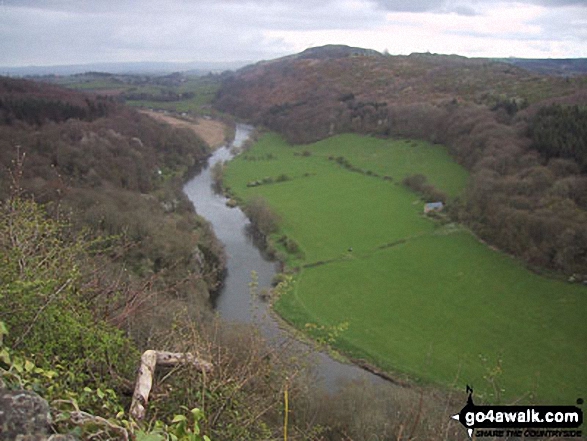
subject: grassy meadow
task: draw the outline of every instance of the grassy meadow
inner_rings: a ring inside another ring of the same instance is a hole
[[[189,93],[194,95],[187,98],[169,101],[142,99],[126,99],[125,103],[130,106],[196,114],[207,114],[211,112],[209,108],[219,88],[219,81],[213,77],[192,75],[185,77],[185,81],[178,85],[170,85],[156,84],[157,77],[153,77],[152,82],[144,81],[143,77],[136,77],[143,79],[142,83],[137,79],[138,84],[131,81],[134,76],[116,76],[101,78],[94,78],[89,74],[88,78],[77,76],[64,77],[59,84],[72,89],[97,93],[108,93],[113,95],[126,94],[145,94],[146,96],[163,97],[168,93],[183,94]]]
[[[261,195],[282,218],[276,238],[284,235],[296,241],[301,253],[288,256],[287,265],[298,268],[294,288],[275,303],[275,310],[299,328],[308,330],[345,328],[333,345],[355,358],[363,358],[392,373],[422,382],[461,387],[470,383],[478,395],[490,402],[515,400],[570,404],[587,393],[587,327],[584,315],[587,310],[587,288],[532,274],[515,260],[480,243],[468,231],[456,225],[426,218],[422,213],[423,201],[401,184],[403,177],[422,172],[432,184],[452,197],[461,193],[467,183],[467,172],[451,160],[444,148],[418,141],[381,139],[344,134],[305,146],[288,146],[278,135],[267,134],[251,149],[232,161],[225,172],[225,185],[235,195],[244,200]]]

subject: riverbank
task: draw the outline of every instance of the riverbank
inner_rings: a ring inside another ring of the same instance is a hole
[[[167,123],[174,127],[186,128],[192,131],[202,138],[213,150],[225,144],[228,140],[228,134],[231,132],[229,126],[224,122],[206,117],[195,118],[188,116],[177,116],[174,114],[154,111],[152,110],[139,110],[140,112],[149,116],[159,121]]]
[[[289,322],[318,340],[333,339],[333,345],[354,359],[364,359],[388,372],[403,372],[419,383],[453,387],[455,375],[476,386],[476,395],[488,400],[514,400],[531,394],[536,400],[561,404],[583,393],[587,379],[580,367],[586,356],[581,344],[587,337],[581,312],[585,310],[585,288],[535,275],[514,260],[483,245],[461,227],[446,220],[433,220],[423,214],[423,203],[417,195],[400,185],[405,175],[425,172],[432,184],[449,194],[456,194],[458,171],[446,153],[440,162],[441,148],[420,143],[344,135],[308,145],[291,146],[274,136],[265,136],[250,150],[235,160],[225,169],[225,183],[242,202],[262,198],[281,219],[279,231],[272,238],[277,252],[283,256],[289,268],[297,268],[295,288],[278,299],[274,309]]]
[[[208,160],[208,164],[199,175],[190,180],[184,187],[184,192],[193,203],[198,214],[209,221],[217,237],[224,245],[228,258],[226,264],[227,270],[223,285],[214,302],[214,309],[222,319],[234,322],[257,324],[267,339],[278,341],[293,340],[292,332],[281,327],[278,319],[271,313],[269,304],[251,293],[250,285],[254,276],[255,291],[260,292],[271,289],[274,276],[278,270],[278,263],[268,259],[259,248],[250,230],[250,222],[239,207],[231,208],[225,204],[228,200],[225,196],[214,191],[213,186],[212,170],[215,164],[233,159],[233,147],[240,148],[248,139],[254,128],[238,123],[234,142],[216,150]],[[369,378],[376,383],[384,380],[352,364],[339,362],[318,351],[315,355],[317,362],[317,371],[328,391],[335,391],[341,378],[352,380]],[[313,352],[309,344],[306,351]]]
[[[304,374],[310,378],[306,386],[309,390],[306,397],[297,402],[298,412],[306,398],[318,414],[311,418],[331,427],[346,426],[349,420],[340,418],[348,409],[345,403],[353,406],[352,418],[359,426],[361,421],[369,421],[369,429],[381,435],[390,430],[396,435],[409,426],[414,433],[421,431],[429,434],[422,439],[443,439],[441,434],[447,433],[454,428],[456,433],[447,439],[459,439],[460,428],[451,423],[450,416],[461,408],[463,400],[460,393],[400,381],[396,378],[392,381],[380,372],[360,361],[356,364],[336,359],[337,355],[330,354],[300,331],[291,326],[273,311],[269,302],[262,300],[258,294],[270,289],[278,267],[278,263],[267,260],[251,233],[250,222],[239,207],[229,208],[226,204],[227,198],[213,190],[212,170],[215,164],[231,161],[235,151],[246,142],[254,128],[238,124],[234,142],[215,150],[200,174],[184,185],[184,192],[193,203],[199,215],[208,220],[219,240],[223,243],[228,257],[226,276],[224,283],[214,303],[216,313],[225,324],[236,326],[251,324],[278,353],[286,357],[291,357],[295,364],[304,364]],[[368,439],[358,435],[357,439]],[[419,425],[413,421],[423,421]]]

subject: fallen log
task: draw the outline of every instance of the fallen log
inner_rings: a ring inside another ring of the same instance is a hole
[[[141,420],[145,418],[149,395],[152,387],[154,373],[157,365],[162,366],[175,366],[181,364],[191,364],[197,369],[203,372],[211,372],[213,367],[211,363],[202,360],[190,353],[177,353],[162,351],[146,350],[141,357],[141,364],[137,376],[136,384],[130,409],[131,416],[136,420]]]

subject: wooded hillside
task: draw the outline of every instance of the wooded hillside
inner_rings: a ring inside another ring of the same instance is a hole
[[[25,195],[47,206],[48,211],[56,216],[70,213],[76,228],[90,227],[93,233],[118,236],[118,249],[113,254],[117,262],[129,271],[130,277],[156,280],[155,286],[175,298],[189,299],[199,313],[207,313],[209,292],[218,285],[224,266],[223,251],[206,222],[195,214],[192,206],[181,190],[184,177],[189,170],[198,168],[209,154],[209,147],[190,130],[173,128],[104,97],[86,95],[54,86],[9,78],[0,78],[0,166],[4,170],[0,176],[0,198],[5,199],[14,191],[15,179]],[[17,160],[22,160],[21,175],[15,176]]]
[[[587,103],[587,76],[569,78],[540,76],[513,65],[486,59],[470,59],[452,55],[414,54],[407,56],[356,53],[351,49],[333,56],[330,47],[322,51],[318,48],[303,56],[294,56],[246,67],[226,79],[217,97],[216,107],[282,133],[291,143],[306,143],[344,132],[416,138],[446,145],[455,159],[473,172],[466,195],[450,205],[452,215],[472,228],[482,238],[501,249],[519,256],[535,267],[545,267],[587,278],[587,177],[584,172],[585,137],[572,127],[586,127],[584,107]]]

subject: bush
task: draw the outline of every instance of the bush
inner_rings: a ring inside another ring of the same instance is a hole
[[[412,174],[403,179],[402,183],[407,187],[412,190],[419,194],[428,202],[438,202],[436,201],[446,202],[448,198],[446,194],[438,189],[432,185],[427,183],[427,179],[424,175],[420,174]]]
[[[214,164],[211,170],[211,174],[213,182],[214,189],[218,192],[222,191],[224,175],[225,167],[225,163],[221,161]]]
[[[258,196],[247,202],[244,208],[245,213],[252,223],[263,235],[267,236],[277,231],[279,227],[280,217],[273,211],[264,198]]]
[[[102,310],[105,294],[92,283],[98,275],[90,260],[90,253],[95,254],[99,243],[73,234],[67,223],[55,221],[48,218],[40,207],[32,201],[14,198],[0,205],[0,281],[2,288],[0,292],[0,321],[5,321],[9,333],[5,344],[12,350],[21,351],[42,367],[49,367],[56,363],[67,368],[69,374],[68,385],[71,389],[80,390],[87,386],[96,388],[103,385],[114,389],[119,379],[133,376],[138,353],[131,342],[118,330],[106,323],[97,312]]]
[[[428,179],[424,175],[420,174],[412,174],[403,179],[402,183],[407,187],[417,192],[421,192],[422,188],[426,183]]]

